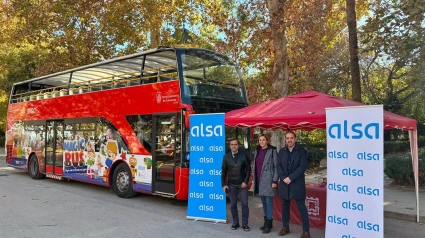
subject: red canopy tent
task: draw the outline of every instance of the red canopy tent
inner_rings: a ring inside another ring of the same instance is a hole
[[[289,129],[293,130],[302,129],[306,130],[319,129],[326,129],[326,108],[354,106],[363,106],[365,104],[313,91],[311,91],[264,102],[226,113],[225,118],[225,126],[242,127],[280,128],[285,130]],[[417,220],[419,223],[419,196],[418,181],[419,176],[418,157],[417,134],[417,124],[416,120],[404,117],[384,110],[384,129],[395,129],[408,130],[409,133],[416,190],[417,206]]]

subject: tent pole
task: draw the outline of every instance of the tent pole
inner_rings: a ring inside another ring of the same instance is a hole
[[[416,174],[416,179],[415,177],[416,183],[415,182],[416,189],[417,209],[417,223],[421,222],[420,221],[420,217],[419,202],[419,170],[418,145],[417,134],[417,130],[416,130],[412,133],[414,133],[414,140],[415,158],[416,156],[415,160]]]
[[[414,173],[415,188],[416,196],[417,223],[421,222],[420,221],[419,199],[419,166],[418,149],[417,134],[417,130],[409,130],[409,135],[411,151],[412,161],[412,165]]]
[[[416,189],[415,187],[416,193],[416,198],[417,214],[417,223],[421,222],[420,221],[420,217],[419,204],[419,186],[418,175],[416,178],[416,183],[415,185]]]
[[[416,182],[415,185],[417,205],[417,223],[421,222],[420,221],[419,195],[419,170],[418,145],[417,134],[417,130],[414,130],[413,132],[414,142],[415,158],[415,162],[416,174],[415,178]]]

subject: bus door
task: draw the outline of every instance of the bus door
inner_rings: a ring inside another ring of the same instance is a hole
[[[177,120],[177,113],[171,114],[153,115],[153,126],[152,141],[156,144],[152,149],[152,163],[153,167],[152,180],[153,192],[170,196],[175,194],[174,176],[176,156],[176,146]]]
[[[64,125],[64,121],[46,121],[46,142],[45,153],[46,173],[61,175],[63,174],[63,151]]]

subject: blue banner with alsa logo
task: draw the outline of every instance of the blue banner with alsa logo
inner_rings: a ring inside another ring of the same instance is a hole
[[[191,219],[218,222],[226,222],[226,196],[222,189],[221,182],[221,171],[222,161],[225,151],[225,135],[224,114],[196,114],[190,116],[190,147],[189,166],[190,170],[189,181],[189,193],[187,219]]]
[[[326,113],[327,135],[327,183],[326,238],[359,238],[363,237],[372,238],[384,238],[383,213],[384,199],[383,181],[384,177],[383,170],[383,140],[384,118],[382,105],[379,106],[369,106],[334,108],[327,108]]]

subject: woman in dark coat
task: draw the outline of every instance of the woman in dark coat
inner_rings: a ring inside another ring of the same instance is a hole
[[[276,148],[270,145],[268,137],[265,135],[260,135],[258,141],[258,145],[256,150],[254,154],[254,173],[253,177],[254,183],[254,191],[258,190],[263,205],[264,215],[264,225],[260,229],[264,231],[261,233],[269,233],[272,227],[273,215],[273,198],[276,194],[277,186],[278,175],[277,170],[277,152]]]

